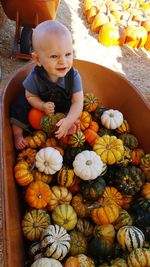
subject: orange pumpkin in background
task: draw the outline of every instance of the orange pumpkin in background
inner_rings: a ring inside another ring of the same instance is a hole
[[[29,122],[34,129],[41,129],[40,121],[41,119],[45,114],[45,113],[37,109],[33,108],[29,111],[28,118]]]

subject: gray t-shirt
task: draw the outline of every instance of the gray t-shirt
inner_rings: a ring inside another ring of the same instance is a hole
[[[36,67],[34,67],[24,81],[23,80],[23,85],[25,89],[26,90],[33,94],[33,95],[40,96],[43,91],[45,90],[43,81],[40,78],[36,70]],[[73,77],[73,81],[72,94],[82,91],[82,85],[81,78],[77,70],[75,69],[74,68]],[[59,80],[57,84],[59,86],[62,88],[65,88],[65,78],[63,77],[61,78],[59,78]],[[45,70],[44,70],[41,66],[40,71],[42,74],[42,75],[47,82],[50,81],[48,76]]]

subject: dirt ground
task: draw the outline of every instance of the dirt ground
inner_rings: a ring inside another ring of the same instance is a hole
[[[92,33],[84,15],[83,14],[82,9],[83,3],[79,0],[61,0],[60,3],[56,19],[63,23],[71,30],[73,38],[74,46],[74,54],[75,58],[77,58],[97,63],[107,67],[117,72],[118,72],[131,82],[141,93],[144,97],[146,101],[150,104],[150,52],[146,51],[144,48],[140,49],[133,49],[130,47],[125,46],[121,47],[105,47],[98,43],[97,38],[97,34]],[[0,90],[2,89],[6,81],[13,71],[27,63],[26,61],[18,59],[12,58],[12,50],[14,42],[15,30],[15,22],[10,20],[7,18],[4,24],[0,29],[0,61],[1,79]],[[0,221],[0,231],[1,229],[1,219]],[[0,241],[0,252],[1,250],[1,243]],[[1,263],[0,266],[4,266]]]

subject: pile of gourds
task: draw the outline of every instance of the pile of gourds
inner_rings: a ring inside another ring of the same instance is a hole
[[[54,133],[56,129],[53,118],[49,118],[51,133],[44,132],[42,128],[37,130],[31,135],[25,137],[29,146],[18,152],[17,160],[14,170],[14,177],[21,193],[22,209],[24,211],[21,223],[22,231],[25,240],[25,248],[28,256],[25,266],[40,267],[58,267],[82,267],[102,267],[113,266],[146,267],[150,266],[150,154],[146,154],[139,146],[138,139],[130,131],[129,123],[119,110],[108,109],[99,105],[99,99],[91,92],[84,94],[84,108],[80,118],[80,129],[75,133],[68,135],[60,140],[56,139]],[[34,110],[34,116],[29,120],[32,125],[39,120],[43,122],[46,115],[41,116],[38,111]],[[42,127],[43,123],[38,123],[38,127]]]
[[[134,48],[138,48],[145,47],[145,49],[150,50],[150,0],[82,0],[83,13],[86,17],[91,29],[91,31],[98,34],[98,40],[102,45],[107,46],[120,46],[126,44]]]

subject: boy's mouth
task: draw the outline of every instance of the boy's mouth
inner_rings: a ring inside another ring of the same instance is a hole
[[[57,68],[57,71],[66,71],[68,69],[65,67],[63,68]]]

